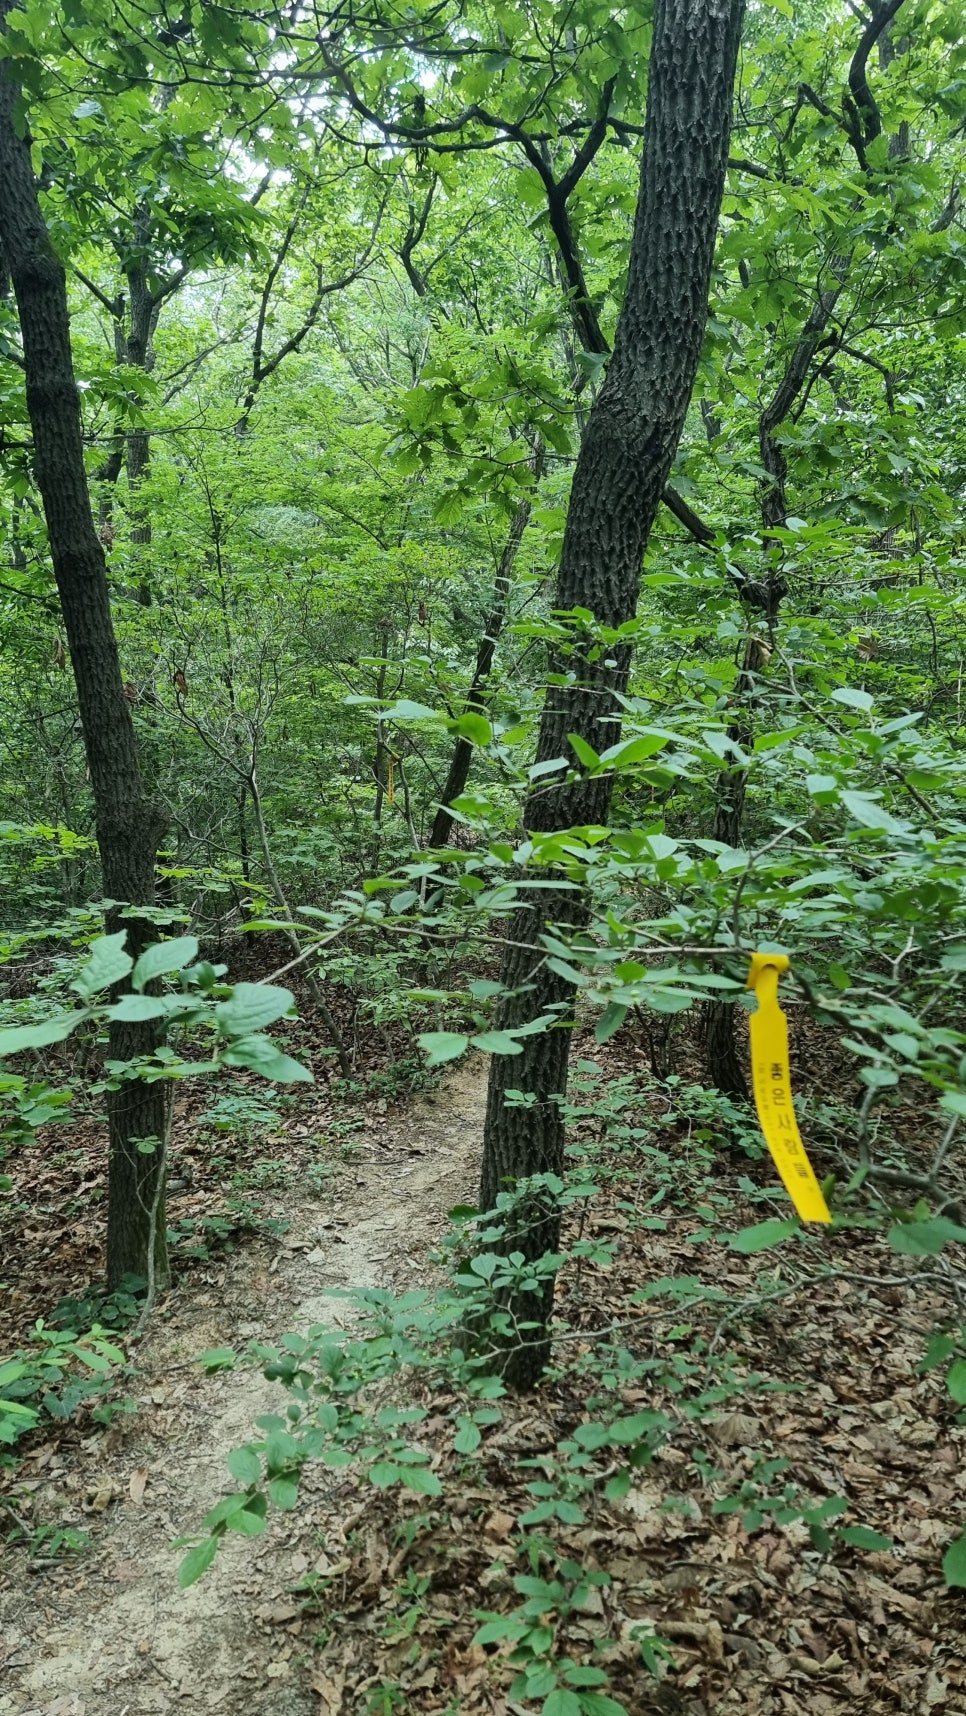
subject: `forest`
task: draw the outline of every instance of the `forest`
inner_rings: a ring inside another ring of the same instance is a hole
[[[966,1708],[966,3],[939,0],[0,0],[0,1716],[147,1716],[187,1709],[257,1716],[938,1716]]]

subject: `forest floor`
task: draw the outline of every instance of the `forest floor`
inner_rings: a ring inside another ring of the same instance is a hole
[[[284,1394],[255,1367],[205,1375],[198,1355],[352,1315],[326,1288],[354,1285],[405,1289],[432,1283],[431,1253],[453,1205],[473,1197],[478,1170],[487,1066],[476,1056],[427,1094],[366,1107],[341,1165],[322,1182],[298,1175],[270,1200],[288,1230],[255,1238],[186,1279],[157,1312],[136,1354],[135,1411],[100,1432],[36,1438],[8,1492],[33,1520],[56,1518],[86,1527],[91,1545],[68,1559],[7,1547],[0,1570],[0,1716],[127,1716],[210,1708],[231,1716],[531,1715],[541,1702],[512,1703],[504,1664],[473,1643],[473,1609],[506,1607],[515,1516],[528,1498],[520,1457],[545,1454],[582,1419],[572,1382],[509,1404],[502,1426],[487,1438],[474,1474],[449,1484],[427,1530],[400,1537],[398,1499],[348,1472],[317,1471],[294,1514],[274,1514],[263,1538],[231,1537],[202,1581],[180,1593],[173,1539],[192,1530],[231,1483],[224,1456],[252,1435],[259,1413],[284,1411]],[[715,1348],[727,1336],[736,1366],[758,1376],[746,1399],[725,1405],[715,1426],[715,1480],[694,1465],[686,1438],[663,1447],[626,1496],[571,1533],[574,1554],[612,1576],[567,1623],[566,1646],[575,1657],[597,1650],[631,1716],[803,1716],[935,1716],[966,1711],[966,1596],[943,1585],[940,1557],[966,1515],[966,1435],[937,1373],[916,1370],[941,1306],[875,1233],[832,1235],[844,1273],[784,1299],[774,1255],[743,1256],[708,1238],[707,1208],[665,1207],[660,1220],[635,1224],[626,1199],[596,1204],[588,1228],[619,1245],[615,1264],[583,1271],[584,1311],[565,1273],[560,1302],[589,1332],[630,1302],[628,1289],[664,1277],[700,1275],[752,1311],[729,1329],[719,1306],[682,1313],[679,1328],[656,1324],[655,1353]],[[712,1498],[761,1477],[761,1461],[778,1458],[804,1494],[848,1497],[850,1521],[889,1535],[891,1549],[814,1551],[805,1528],[714,1511]],[[632,1630],[643,1621],[669,1643],[674,1662],[660,1685],[643,1672]],[[770,1212],[740,1202],[749,1167],[722,1162],[718,1184],[733,1228]],[[422,1437],[444,1466],[453,1431],[441,1400]],[[298,1588],[313,1571],[328,1578],[339,1600],[321,1615]],[[630,1412],[652,1403],[639,1385],[625,1396]]]
[[[140,1716],[177,1707],[299,1716],[320,1706],[310,1684],[311,1647],[290,1589],[319,1558],[318,1535],[303,1522],[259,1540],[231,1539],[206,1577],[184,1594],[175,1585],[180,1555],[171,1540],[194,1529],[221,1494],[234,1488],[224,1463],[227,1452],[255,1434],[259,1414],[284,1410],[280,1392],[255,1366],[207,1376],[194,1362],[203,1351],[252,1340],[268,1343],[321,1320],[338,1325],[343,1307],[324,1297],[325,1288],[347,1286],[407,1288],[429,1279],[428,1255],[446,1227],[446,1210],[475,1190],[487,1070],[481,1060],[353,1139],[352,1155],[318,1197],[288,1196],[283,1206],[290,1225],[282,1238],[256,1241],[232,1255],[211,1292],[185,1296],[174,1312],[155,1322],[137,1357],[137,1415],[58,1454],[45,1446],[27,1468],[36,1481],[35,1510],[48,1517],[59,1502],[92,1533],[92,1548],[78,1559],[49,1564],[8,1548],[0,1581],[0,1716],[31,1712],[51,1716]]]

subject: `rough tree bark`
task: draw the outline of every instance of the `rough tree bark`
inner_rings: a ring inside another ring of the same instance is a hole
[[[606,379],[590,413],[574,473],[557,585],[557,609],[589,608],[601,624],[617,627],[636,613],[642,558],[661,500],[688,408],[706,321],[710,275],[728,155],[732,95],[744,0],[658,0],[655,11],[643,158],[626,293]],[[587,910],[579,893],[542,894],[514,913],[500,975],[505,994],[498,1023],[510,1028],[555,1011],[559,1025],[525,1039],[522,1054],[491,1059],[481,1187],[482,1208],[492,1208],[500,1190],[530,1175],[563,1171],[564,1141],[560,1104],[566,1089],[572,989],[546,967],[538,938],[550,922],[579,926]],[[606,652],[593,661],[574,632],[575,654],[555,665],[563,680],[548,690],[540,727],[537,762],[567,757],[571,732],[601,751],[620,735],[619,695],[628,683],[629,650]],[[606,822],[613,784],[607,775],[564,782],[561,771],[544,775],[525,803],[524,822],[532,833]],[[531,1331],[502,1355],[503,1374],[518,1389],[534,1385],[546,1363],[553,1279],[538,1290],[517,1296],[508,1309]],[[539,1203],[522,1215],[502,1247],[535,1259],[557,1249],[560,1216]],[[507,1089],[522,1091],[525,1103],[507,1103]]]
[[[51,242],[39,201],[12,63],[0,61],[0,239],[16,296],[23,341],[27,405],[32,430],[35,473],[44,508],[52,561],[73,669],[95,811],[104,893],[109,900],[108,929],[127,929],[129,951],[135,957],[158,933],[150,922],[123,913],[126,906],[149,906],[154,899],[154,866],[164,820],[144,791],[131,712],[125,695],[110,606],[104,554],[94,526],[85,466],[79,396],[73,372],[65,269]],[[132,1080],[109,1096],[108,1281],[115,1286],[126,1272],[147,1277],[149,1234],[155,1228],[154,1278],[160,1282],[166,1274],[163,1200],[159,1187],[169,1108],[167,1085]],[[114,1023],[110,1030],[109,1058],[126,1062],[156,1046],[154,1025]],[[0,29],[4,29],[15,0],[0,0]],[[153,1153],[141,1153],[136,1144],[149,1137],[160,1141]]]

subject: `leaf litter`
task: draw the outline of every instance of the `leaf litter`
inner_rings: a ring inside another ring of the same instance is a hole
[[[180,1707],[272,1716],[362,1716],[395,1708],[441,1716],[514,1716],[540,1707],[511,1702],[505,1650],[473,1643],[479,1613],[513,1608],[517,1517],[532,1501],[519,1460],[546,1457],[587,1415],[571,1376],[505,1408],[471,1460],[453,1458],[449,1401],[436,1397],[419,1437],[444,1485],[440,1502],[373,1489],[357,1471],[306,1473],[298,1512],[275,1517],[265,1538],[229,1543],[201,1583],[179,1593],[173,1542],[231,1487],[224,1458],[282,1398],[255,1368],[204,1376],[193,1361],[203,1349],[263,1341],[334,1315],[324,1289],[337,1284],[403,1289],[432,1282],[427,1255],[444,1231],[446,1209],[474,1193],[485,1095],[485,1062],[473,1057],[432,1096],[369,1118],[354,1140],[358,1152],[317,1198],[281,1199],[290,1228],[210,1267],[156,1319],[137,1355],[136,1414],[101,1433],[38,1443],[19,1472],[18,1501],[32,1516],[83,1524],[93,1540],[86,1554],[50,1562],[8,1549],[0,1576],[0,1716],[140,1716]],[[559,1299],[586,1354],[640,1286],[678,1276],[701,1280],[712,1296],[686,1308],[669,1336],[641,1304],[637,1344],[727,1347],[730,1362],[760,1380],[746,1399],[725,1402],[711,1429],[715,1470],[696,1463],[680,1438],[660,1449],[620,1499],[595,1501],[589,1519],[556,1532],[557,1547],[610,1574],[563,1623],[560,1640],[574,1661],[601,1661],[631,1715],[704,1716],[735,1710],[754,1716],[851,1716],[966,1711],[962,1594],[944,1588],[940,1558],[966,1513],[965,1433],[935,1374],[917,1372],[934,1314],[942,1309],[874,1234],[837,1238],[851,1276],[783,1296],[789,1273],[773,1254],[743,1256],[705,1239],[707,1212],[664,1208],[660,1225],[641,1226],[605,1197],[589,1220],[615,1246],[612,1262],[567,1269]],[[813,1548],[807,1528],[714,1507],[777,1458],[806,1497],[847,1499],[849,1520],[889,1548],[838,1541],[828,1555]],[[641,1667],[640,1630],[665,1640],[671,1658],[660,1681]],[[722,1159],[719,1177],[736,1227],[743,1217],[735,1164]],[[628,1411],[653,1405],[645,1389],[630,1389]],[[401,1703],[379,1703],[388,1687]]]

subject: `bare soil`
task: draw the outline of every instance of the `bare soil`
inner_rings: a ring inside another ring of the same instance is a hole
[[[326,1288],[348,1286],[404,1288],[425,1283],[432,1271],[426,1259],[444,1229],[446,1209],[474,1193],[485,1093],[485,1064],[479,1056],[434,1091],[358,1135],[357,1152],[320,1199],[288,1196],[289,1231],[273,1246],[259,1240],[231,1260],[223,1287],[205,1303],[186,1303],[152,1326],[138,1356],[137,1416],[64,1457],[54,1454],[39,1471],[38,1511],[91,1531],[93,1547],[70,1562],[30,1561],[24,1551],[7,1549],[0,1593],[0,1716],[142,1716],[175,1708],[219,1709],[227,1716],[300,1716],[319,1707],[305,1672],[312,1652],[289,1592],[316,1558],[317,1538],[300,1511],[286,1528],[277,1515],[265,1539],[227,1542],[206,1578],[184,1593],[175,1586],[180,1553],[171,1541],[194,1528],[222,1493],[235,1488],[225,1466],[226,1453],[253,1435],[259,1414],[284,1411],[284,1396],[255,1366],[213,1375],[200,1374],[195,1360],[205,1350],[254,1340],[271,1343],[286,1331],[339,1322],[346,1308],[324,1296]]]

